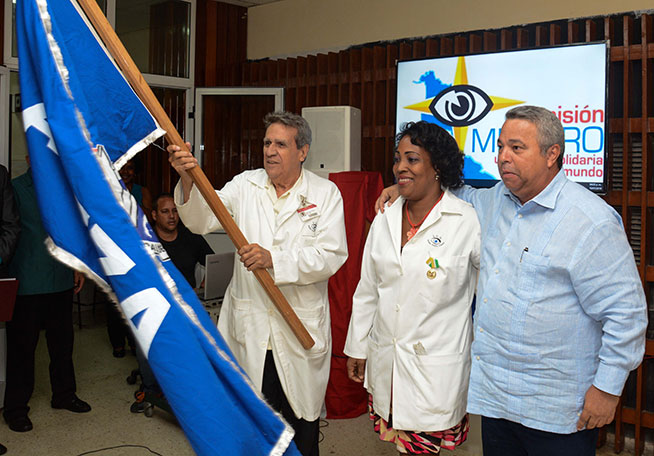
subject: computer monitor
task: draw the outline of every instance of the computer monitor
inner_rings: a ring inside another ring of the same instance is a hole
[[[203,299],[206,300],[214,299],[223,297],[233,274],[234,256],[234,252],[229,252],[225,253],[219,253],[206,255],[205,264],[205,282]]]

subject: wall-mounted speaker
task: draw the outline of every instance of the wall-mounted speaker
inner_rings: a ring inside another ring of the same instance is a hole
[[[358,108],[347,106],[329,106],[327,107],[308,107],[302,109],[302,115],[308,122],[312,131],[312,142],[308,156],[304,164],[305,168],[326,178],[329,173],[345,171],[361,171],[361,112]]]

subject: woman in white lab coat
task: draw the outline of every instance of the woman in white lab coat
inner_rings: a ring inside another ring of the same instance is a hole
[[[419,454],[437,454],[441,447],[451,449],[465,440],[468,429],[466,403],[470,366],[470,347],[472,336],[471,307],[479,268],[480,228],[474,209],[448,191],[462,185],[463,156],[452,136],[435,124],[419,122],[405,124],[398,135],[393,168],[401,196],[393,205],[377,215],[370,229],[363,256],[361,278],[354,296],[352,314],[344,352],[348,355],[348,374],[353,381],[363,382],[370,395],[370,413],[381,439],[394,442],[400,453]]]

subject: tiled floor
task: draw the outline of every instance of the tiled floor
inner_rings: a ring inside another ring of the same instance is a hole
[[[79,396],[90,403],[94,409],[89,413],[79,415],[64,411],[51,409],[49,404],[50,394],[47,367],[47,356],[44,337],[40,340],[37,358],[37,370],[36,389],[30,404],[30,417],[34,424],[34,430],[26,433],[14,433],[0,421],[0,441],[8,447],[10,456],[52,455],[59,456],[94,454],[109,456],[142,456],[151,455],[153,451],[164,456],[182,456],[194,454],[181,430],[172,416],[156,409],[153,418],[147,418],[142,414],[133,414],[129,412],[134,386],[128,385],[125,379],[137,363],[132,355],[122,359],[113,358],[101,312],[97,312],[95,325],[76,331],[75,350],[75,362]],[[397,456],[393,445],[379,441],[366,415],[355,419],[323,421],[321,430],[323,437],[320,447],[321,455],[366,456]],[[443,451],[445,456],[480,456],[478,430],[473,427],[469,441],[453,452]],[[607,445],[597,455],[613,455],[612,450]],[[85,315],[85,321],[92,322],[90,315]]]

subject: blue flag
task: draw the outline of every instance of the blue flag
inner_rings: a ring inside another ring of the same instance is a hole
[[[74,0],[21,0],[17,2],[16,18],[23,117],[35,186],[44,225],[50,236],[49,248],[57,258],[91,277],[117,300],[195,452],[200,455],[300,455],[292,442],[293,430],[263,400],[236,362],[191,288],[168,258],[137,204],[120,180],[117,169],[136,153],[163,133],[126,81],[97,38]]]

